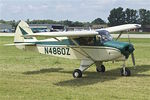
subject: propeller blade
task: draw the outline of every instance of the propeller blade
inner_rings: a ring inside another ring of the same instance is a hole
[[[135,67],[135,60],[134,53],[131,54],[133,66]]]
[[[134,69],[135,67],[135,60],[134,53],[131,53],[131,56]],[[130,44],[131,42],[129,34],[129,31],[128,34],[128,40]]]

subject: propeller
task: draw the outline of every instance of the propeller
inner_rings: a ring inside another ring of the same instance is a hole
[[[135,60],[134,53],[132,51],[131,56],[134,69],[135,67]],[[124,31],[120,32],[120,33],[116,39],[116,41],[120,38],[123,32]],[[131,43],[129,35],[129,31],[127,31],[128,36],[128,40],[130,44]]]
[[[134,53],[132,51],[131,56],[134,69],[135,67],[135,60]],[[129,32],[127,32],[128,36],[128,40],[130,44],[131,43],[129,35]]]
[[[135,68],[135,60],[134,53],[131,53],[131,54],[133,65]]]

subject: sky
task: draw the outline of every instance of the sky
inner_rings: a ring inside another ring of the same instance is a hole
[[[98,18],[102,18],[103,20],[107,21],[107,17],[109,16],[110,12],[113,8],[122,7],[125,9],[128,8],[136,9],[137,10],[141,8],[143,8],[149,10],[150,10],[150,0],[0,0],[0,19],[9,20],[24,20],[31,19],[29,20],[38,19],[49,19],[58,21],[61,20],[70,20],[75,21],[90,22],[95,19]]]

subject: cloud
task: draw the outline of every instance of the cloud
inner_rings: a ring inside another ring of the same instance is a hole
[[[33,11],[37,11],[41,10],[48,9],[48,5],[43,4],[41,5],[33,5],[29,4],[29,6],[28,4],[26,8],[29,10]]]
[[[59,4],[57,5],[56,5],[54,10],[61,12],[68,12],[68,13],[73,10],[73,9],[72,5],[68,4],[63,5],[65,4]]]
[[[111,9],[119,7],[137,9],[143,8],[148,9],[150,9],[150,4],[149,0],[0,0],[0,10],[1,18],[10,20],[14,19],[18,20],[19,19],[25,18],[24,19],[28,18],[31,19],[45,19],[62,20],[67,19],[77,21],[75,20],[84,21],[89,21],[93,20],[98,17],[100,17],[105,20],[107,20],[107,18]]]
[[[3,2],[2,4],[0,0],[0,16],[2,12],[2,10]]]

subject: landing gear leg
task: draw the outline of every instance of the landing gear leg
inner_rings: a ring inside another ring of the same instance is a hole
[[[124,60],[123,67],[121,70],[121,75],[124,76],[130,76],[131,74],[130,70],[129,69],[125,67],[125,62]]]

